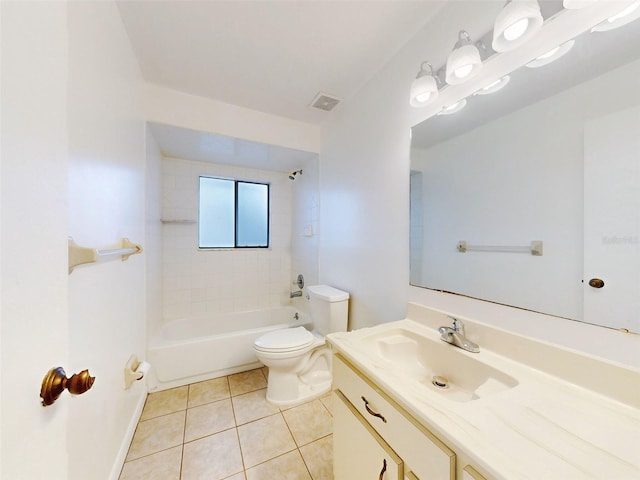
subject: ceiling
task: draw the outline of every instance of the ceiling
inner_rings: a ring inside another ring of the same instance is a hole
[[[325,92],[346,102],[379,70],[445,5],[446,0],[414,1],[396,0],[356,1],[338,0],[252,1],[122,0],[117,3],[126,30],[146,81],[177,90],[312,124],[323,124],[333,114],[308,107],[318,92]]]

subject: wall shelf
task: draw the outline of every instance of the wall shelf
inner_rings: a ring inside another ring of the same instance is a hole
[[[196,220],[182,219],[161,219],[161,223],[164,224],[188,225],[197,223]]]
[[[132,255],[141,253],[143,249],[140,245],[133,243],[128,238],[123,238],[119,247],[110,249],[98,249],[78,246],[73,239],[69,237],[68,255],[69,259],[69,275],[76,266],[84,264],[97,262],[102,259],[120,257],[122,261],[125,261]]]

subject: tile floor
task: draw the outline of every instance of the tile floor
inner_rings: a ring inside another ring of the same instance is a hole
[[[332,434],[331,395],[288,409],[280,409],[266,403],[266,368],[250,371],[150,394],[147,399],[119,480],[264,480],[268,479],[305,480],[332,480]]]

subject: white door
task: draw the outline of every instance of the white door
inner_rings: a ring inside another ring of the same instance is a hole
[[[584,216],[584,321],[595,324],[606,324],[640,333],[640,107],[634,107],[590,121],[585,125],[584,180],[585,189]]]
[[[67,453],[68,398],[60,398],[53,406],[43,407],[39,396],[42,379],[51,367],[68,367],[67,260],[67,144],[66,111],[67,49],[67,8],[65,2],[1,2],[2,85],[1,162],[1,223],[0,263],[1,361],[2,456],[0,463],[0,477],[7,480],[66,479],[69,459]]]

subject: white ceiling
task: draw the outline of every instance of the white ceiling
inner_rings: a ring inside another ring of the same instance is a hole
[[[181,91],[313,124],[321,124],[331,117],[331,113],[310,109],[309,105],[317,93],[321,91],[347,101],[445,4],[445,0],[406,1],[402,0],[332,0],[247,1],[123,0],[117,3],[121,16],[146,81]]]
[[[289,172],[303,168],[309,162],[317,158],[317,154],[283,147],[276,146],[209,133],[153,123],[149,123],[149,127],[164,156],[234,165],[251,168]]]

